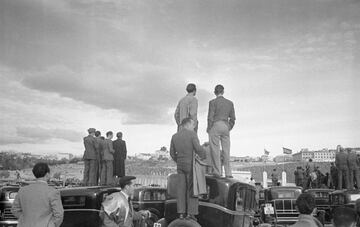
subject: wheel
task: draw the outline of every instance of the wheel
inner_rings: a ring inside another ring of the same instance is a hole
[[[167,226],[170,227],[201,227],[200,224],[193,220],[181,219],[177,219],[173,221]]]

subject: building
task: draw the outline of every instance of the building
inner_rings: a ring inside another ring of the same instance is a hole
[[[314,159],[314,151],[310,151],[307,149],[301,149],[300,152],[296,153],[291,156],[293,156],[293,160],[296,161],[309,161],[310,159]]]
[[[289,154],[281,154],[283,155],[279,155],[275,157],[274,157],[273,161],[277,163],[284,162],[292,162],[293,160],[293,156]]]
[[[314,151],[314,156],[313,161],[316,162],[334,162],[335,160],[335,156],[336,150],[334,150],[322,149],[324,150]]]

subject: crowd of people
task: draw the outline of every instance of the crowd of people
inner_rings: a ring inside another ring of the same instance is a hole
[[[83,185],[87,186],[104,185],[114,185],[121,177],[125,176],[125,161],[127,156],[127,152],[126,143],[122,138],[123,135],[121,131],[116,134],[117,139],[112,142],[113,136],[113,132],[109,130],[106,134],[106,138],[102,136],[100,131],[98,131],[94,128],[88,128],[88,136],[84,137],[84,145],[85,149],[83,158],[84,162],[84,170]]]
[[[330,163],[330,171],[323,174],[320,170],[319,166],[316,166],[311,160],[306,164],[305,169],[301,166],[298,166],[294,172],[295,180],[295,184],[304,188],[304,189],[313,188],[320,188],[343,189],[350,189],[359,188],[357,186],[360,182],[360,158],[354,149],[345,149],[340,145],[338,145],[335,157],[335,163]]]

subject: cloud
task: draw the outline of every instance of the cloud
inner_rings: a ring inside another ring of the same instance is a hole
[[[44,142],[49,140],[52,139],[60,139],[72,142],[78,142],[82,139],[82,134],[78,132],[73,130],[63,129],[51,129],[36,127],[17,127],[16,129],[17,135],[21,138],[25,138],[25,142],[27,142],[31,141],[34,143]]]

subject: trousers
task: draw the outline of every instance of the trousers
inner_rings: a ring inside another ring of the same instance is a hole
[[[345,188],[348,189],[349,189],[349,169],[346,167],[342,167],[344,168],[338,168],[338,189],[343,189],[343,178],[344,176],[345,184]]]
[[[179,169],[177,170],[178,174],[179,180],[177,192],[177,213],[181,213],[184,214],[186,213],[190,215],[197,215],[198,213],[198,198],[193,196],[193,178],[192,171],[186,171]]]
[[[354,179],[355,177],[356,184],[359,189],[360,179],[360,169],[358,168],[356,169],[350,169],[349,172],[349,183],[350,189],[353,189],[354,187]]]
[[[98,170],[98,164],[97,166],[98,161],[95,159],[85,159],[84,162],[84,173],[83,182],[85,186],[93,186],[97,185],[97,179],[96,181]]]
[[[100,182],[101,185],[112,185],[114,183],[113,178],[113,160],[103,160],[102,163],[101,171]]]
[[[229,126],[223,121],[216,121],[212,127],[209,132],[209,141],[211,150],[210,155],[211,153],[211,157],[213,169],[213,174],[218,175],[222,175],[222,167],[221,156],[222,158],[225,171],[225,176],[230,176],[232,175],[230,165],[230,135]],[[220,145],[221,144],[222,151],[221,152]]]

